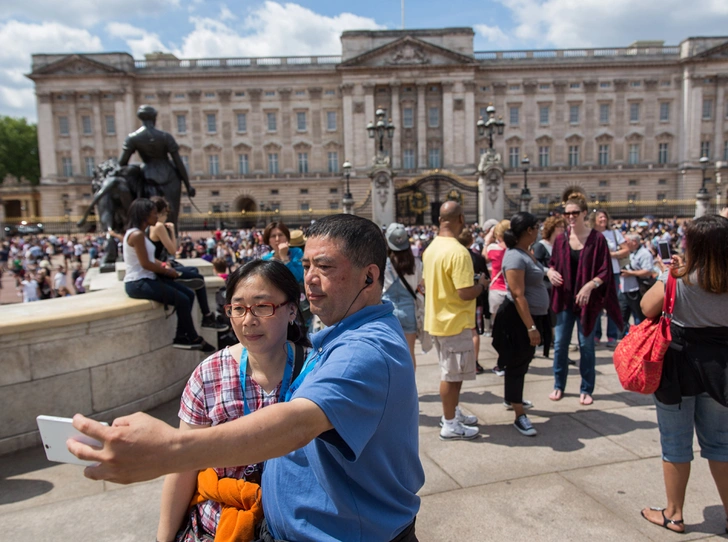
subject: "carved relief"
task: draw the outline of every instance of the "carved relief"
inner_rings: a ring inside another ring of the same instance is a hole
[[[495,205],[499,198],[499,192],[500,188],[501,176],[497,169],[492,169],[486,177],[485,181],[488,198],[492,205]]]
[[[495,166],[500,167],[502,162],[500,153],[497,152],[493,149],[487,149],[486,152],[481,155],[478,170],[479,173],[485,173],[487,169]]]
[[[460,111],[464,110],[464,100],[462,99],[455,99],[453,102],[453,109],[456,111]]]
[[[364,102],[354,102],[353,107],[354,113],[364,113],[365,111],[365,106]]]
[[[409,44],[406,44],[394,53],[385,63],[392,65],[420,64],[427,64],[431,61],[422,48],[422,47]]]
[[[379,173],[374,180],[374,185],[378,198],[378,199],[383,211],[385,207],[388,200],[389,196],[390,181],[388,176],[384,173]]]

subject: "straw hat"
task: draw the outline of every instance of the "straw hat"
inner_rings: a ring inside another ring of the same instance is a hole
[[[290,231],[290,235],[289,246],[294,247],[302,247],[305,245],[306,239],[301,229],[298,229]]]

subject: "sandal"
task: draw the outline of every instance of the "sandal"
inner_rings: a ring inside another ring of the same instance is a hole
[[[582,393],[580,397],[580,404],[585,406],[589,406],[593,404],[593,399],[591,395],[586,393]]]
[[[548,398],[553,401],[557,401],[561,400],[563,396],[563,392],[561,389],[555,388],[551,393]]]
[[[650,507],[650,510],[655,511],[661,512],[663,520],[662,524],[651,521],[645,514],[645,509],[640,512],[643,518],[652,523],[656,525],[661,526],[666,529],[672,532],[680,534],[685,534],[684,519],[676,520],[672,519],[668,519],[665,514],[665,509],[663,508]],[[682,528],[682,530],[677,530],[670,528],[670,524],[671,525],[678,528]]]

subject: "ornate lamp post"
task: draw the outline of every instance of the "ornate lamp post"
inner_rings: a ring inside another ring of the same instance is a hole
[[[395,127],[392,123],[391,119],[386,119],[386,110],[380,107],[376,111],[376,124],[373,122],[369,122],[366,129],[370,138],[378,138],[378,147],[379,155],[383,155],[384,151],[383,142],[385,133],[390,140],[394,137]]]
[[[531,204],[532,197],[529,189],[527,183],[527,174],[529,169],[530,161],[528,157],[524,155],[524,157],[521,162],[523,172],[524,176],[524,184],[521,193],[520,197],[521,209],[522,212],[530,212]]]
[[[706,172],[708,165],[710,159],[706,156],[702,156],[699,161],[702,175],[701,187],[696,194],[696,205],[695,218],[701,217],[708,213],[709,199],[710,199],[706,185]]]
[[[487,121],[480,117],[477,123],[478,134],[482,137],[487,131],[489,139],[489,149],[493,149],[493,135],[497,133],[497,135],[503,135],[505,123],[500,116],[497,120],[495,117],[495,108],[491,105],[489,105],[486,110],[488,117]]]
[[[345,161],[342,166],[346,182],[346,186],[343,201],[342,199],[343,211],[346,214],[352,214],[352,209],[354,201],[352,195],[350,191],[350,177],[352,166],[349,161]]]
[[[706,181],[706,172],[709,161],[709,158],[706,156],[702,156],[699,161],[702,172],[702,180],[701,187],[699,193],[703,194],[707,194]]]

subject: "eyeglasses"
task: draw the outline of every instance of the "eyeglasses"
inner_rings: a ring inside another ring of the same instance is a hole
[[[580,215],[583,211],[573,211],[571,212],[565,212],[564,211],[563,216],[568,217],[570,216],[575,217]]]
[[[286,301],[277,305],[270,303],[262,303],[251,306],[239,305],[224,305],[224,311],[226,316],[230,318],[243,318],[249,310],[254,317],[266,318],[274,316],[276,309],[282,307],[290,302]]]

